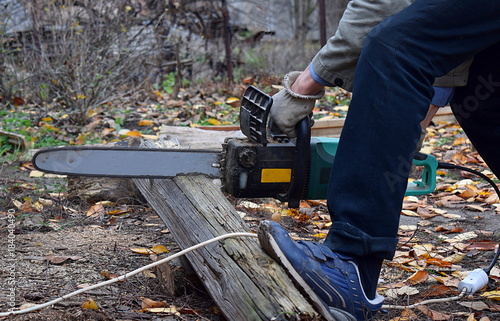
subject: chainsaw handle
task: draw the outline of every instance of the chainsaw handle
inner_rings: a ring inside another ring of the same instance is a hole
[[[289,189],[285,197],[287,199],[289,208],[300,208],[300,201],[303,194],[306,183],[310,158],[310,148],[311,132],[310,117],[307,116],[297,124],[295,129],[297,134],[295,149],[294,164],[292,170],[292,177]]]

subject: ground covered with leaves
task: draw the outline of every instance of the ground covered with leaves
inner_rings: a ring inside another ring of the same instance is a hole
[[[139,268],[179,250],[160,219],[148,205],[141,201],[121,203],[104,199],[92,202],[68,195],[67,178],[47,175],[41,177],[33,168],[25,152],[22,158],[11,155],[12,147],[19,149],[64,144],[104,143],[131,137],[152,137],[161,125],[195,126],[236,124],[238,100],[244,89],[242,85],[230,91],[213,90],[210,94],[202,91],[185,91],[182,98],[171,99],[158,91],[138,102],[122,101],[122,108],[101,108],[89,111],[87,123],[82,126],[74,124],[69,113],[47,105],[43,109],[17,108],[2,111],[3,130],[23,136],[26,142],[11,140],[3,144],[3,164],[0,171],[0,256],[0,311],[6,311],[12,307],[30,307]],[[492,187],[476,176],[459,170],[439,170],[436,191],[429,195],[405,197],[399,234],[400,240],[395,258],[385,263],[378,290],[386,298],[386,304],[396,305],[377,315],[376,320],[402,321],[407,320],[496,320],[500,318],[499,291],[500,269],[492,268],[488,286],[472,296],[450,301],[445,300],[457,296],[457,284],[469,271],[489,266],[498,246],[500,202]],[[72,297],[44,310],[7,318],[14,320],[225,320],[196,277],[186,269],[186,264],[177,263],[166,272],[159,268],[149,269],[125,280]],[[300,210],[290,210],[282,203],[270,199],[231,200],[253,231],[262,219],[270,219],[281,222],[290,232],[293,237],[321,241],[325,236],[331,223],[324,201],[303,201]],[[493,177],[458,125],[452,122],[434,123],[429,129],[423,151],[436,156],[439,160],[473,168]],[[349,94],[331,90],[318,106],[315,114],[326,119],[343,117],[349,101]],[[164,281],[165,272],[177,280],[174,289]],[[270,94],[280,88],[271,86],[273,79],[262,84]],[[442,301],[403,308],[430,299],[445,299]]]

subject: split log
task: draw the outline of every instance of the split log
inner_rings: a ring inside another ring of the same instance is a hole
[[[236,321],[287,320],[319,320],[320,316],[295,287],[290,279],[280,266],[263,252],[256,238],[245,237],[230,239],[201,248],[187,254],[186,257],[227,320]],[[178,246],[183,249],[223,234],[235,232],[249,232],[249,228],[216,185],[209,179],[203,176],[182,176],[171,179],[133,179],[137,186],[149,203],[162,219],[174,238]]]

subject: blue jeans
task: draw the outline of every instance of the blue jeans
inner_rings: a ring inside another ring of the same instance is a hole
[[[493,171],[497,178],[500,178],[500,61],[498,61],[500,50],[500,42],[477,54],[469,72],[468,85],[465,87],[460,87],[456,88],[455,94],[450,104],[456,118],[475,147],[489,167]]]
[[[413,4],[397,14],[386,19],[369,33],[365,41],[356,71],[353,97],[343,129],[331,174],[328,204],[333,223],[324,244],[338,252],[349,254],[359,259],[361,272],[369,268],[369,276],[362,276],[367,283],[376,284],[382,260],[392,258],[397,244],[397,234],[402,201],[406,187],[413,154],[421,132],[420,121],[424,119],[433,94],[432,84],[435,77],[442,76],[465,60],[500,42],[500,1],[482,0],[416,0]]]

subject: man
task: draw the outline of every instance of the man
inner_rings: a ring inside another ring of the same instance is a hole
[[[306,291],[328,320],[370,320],[383,303],[383,298],[375,292],[383,259],[392,259],[396,246],[400,212],[414,151],[421,133],[420,123],[425,117],[434,92],[432,85],[435,80],[475,55],[466,87],[457,88],[451,106],[467,135],[495,174],[500,177],[500,148],[500,64],[497,60],[500,49],[500,2],[485,0],[416,0],[413,4],[378,24],[367,36],[356,68],[352,99],[332,169],[328,197],[328,206],[333,224],[323,244],[292,241],[284,229],[274,222],[262,222],[259,233],[260,241],[265,250],[288,270],[290,274]],[[277,94],[271,112],[272,118],[282,130],[292,136],[295,124],[310,113],[325,84],[336,82],[327,66],[314,61],[302,74],[285,77],[285,91]]]

